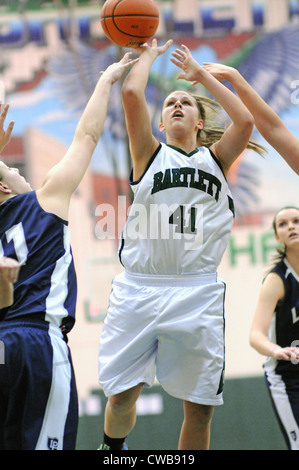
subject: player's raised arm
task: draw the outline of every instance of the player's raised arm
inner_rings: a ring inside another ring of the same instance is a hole
[[[254,118],[255,124],[258,130],[265,139],[285,160],[292,169],[299,175],[299,141],[287,128],[281,119],[274,111],[258,94],[236,69],[220,64],[206,63],[204,68],[216,78],[221,81],[226,80],[231,83],[242,101],[251,113]]]
[[[90,161],[103,129],[106,116],[111,87],[122,75],[130,66],[136,63],[138,59],[131,60],[131,53],[126,53],[120,62],[112,64],[103,72],[77,126],[72,144],[63,159],[54,167],[48,173],[42,188],[36,192],[40,203],[46,211],[54,213],[64,219],[67,219],[70,197],[81,181],[89,165]]]
[[[151,45],[145,44],[138,49],[140,56],[139,62],[134,66],[126,78],[122,90],[122,95],[128,134],[129,135],[130,151],[133,163],[133,177],[135,181],[142,175],[149,161],[157,147],[158,143],[152,134],[152,127],[147,103],[145,97],[145,89],[147,84],[150,69],[157,57],[167,51],[171,44],[172,40],[167,41],[163,46],[157,46],[157,39],[153,39]]]
[[[232,164],[240,155],[244,151],[248,144],[253,128],[253,118],[249,111],[243,104],[234,94],[218,81],[198,63],[192,56],[191,52],[186,46],[182,45],[182,49],[177,49],[173,54],[172,62],[182,69],[182,73],[178,75],[178,79],[184,79],[190,81],[194,84],[199,82],[215,97],[232,120],[232,123],[218,142],[214,144],[211,148],[218,158],[222,165],[225,172],[227,172]]]

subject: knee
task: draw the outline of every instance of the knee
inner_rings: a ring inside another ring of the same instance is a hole
[[[124,411],[128,409],[132,406],[129,401],[118,395],[113,396],[109,397],[108,401],[111,409],[115,412],[119,412]]]
[[[130,411],[135,407],[136,401],[138,397],[133,393],[130,393],[130,391],[126,391],[109,397],[108,402],[111,409],[116,413],[125,413]]]
[[[190,422],[197,426],[209,427],[211,423],[214,411],[214,406],[201,405],[195,403],[185,402],[185,419]]]
[[[214,408],[210,406],[205,406],[201,405],[199,410],[198,411],[198,416],[200,420],[203,424],[210,425],[213,416]]]

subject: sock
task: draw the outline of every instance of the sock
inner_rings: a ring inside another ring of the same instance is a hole
[[[123,444],[126,438],[127,437],[121,438],[111,438],[104,433],[104,442],[108,447],[109,445],[110,450],[122,450]]]

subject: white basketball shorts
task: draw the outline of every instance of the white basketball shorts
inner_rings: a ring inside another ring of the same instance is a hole
[[[107,396],[115,395],[142,383],[146,386],[152,386],[156,377],[166,392],[177,398],[205,405],[220,405],[224,402],[222,396],[224,372],[224,306],[225,284],[217,278],[217,274],[197,275],[169,276],[135,274],[124,272],[113,279],[109,306],[102,330],[99,353],[99,382]]]

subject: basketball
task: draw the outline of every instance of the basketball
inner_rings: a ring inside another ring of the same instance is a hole
[[[154,0],[107,0],[102,8],[101,15],[101,25],[106,36],[114,43],[122,47],[135,48],[146,42],[154,36],[159,24],[159,10]]]

